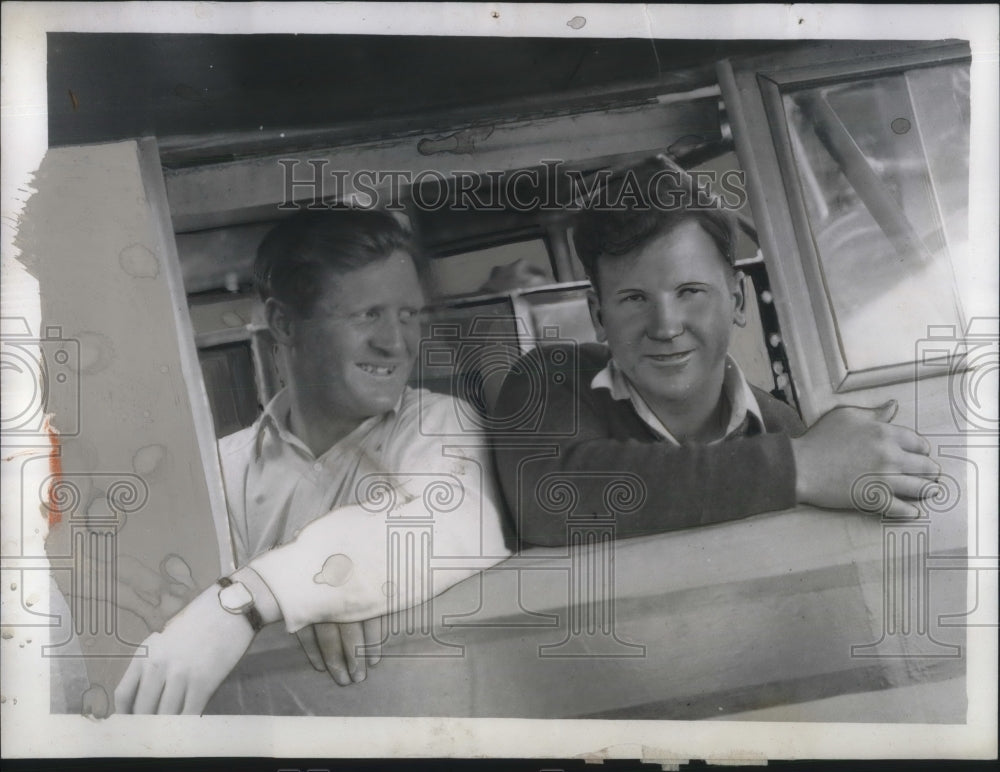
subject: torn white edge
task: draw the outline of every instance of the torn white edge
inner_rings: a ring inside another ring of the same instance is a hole
[[[17,220],[46,147],[46,31],[113,32],[428,34],[570,37],[934,39],[969,39],[973,55],[970,239],[982,261],[974,272],[975,308],[997,314],[997,149],[998,11],[991,5],[823,5],[677,6],[448,4],[172,3],[7,3],[2,6],[2,298],[3,316],[25,316],[36,332],[39,319],[37,284],[14,260],[13,239]],[[965,726],[930,725],[410,718],[158,717],[115,716],[103,721],[49,713],[48,664],[37,645],[23,650],[4,645],[2,683],[4,756],[181,756],[493,757],[604,758],[689,759],[994,757],[996,753],[997,628],[969,628],[969,714]],[[3,555],[13,548],[21,507],[4,484]],[[979,491],[983,512],[996,512],[996,480]],[[996,521],[979,523],[981,544],[996,544]],[[4,573],[4,614],[8,613],[8,576]],[[997,607],[996,595],[978,601]]]

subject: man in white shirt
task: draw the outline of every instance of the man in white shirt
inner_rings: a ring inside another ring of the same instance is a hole
[[[302,211],[270,232],[258,251],[255,276],[287,382],[254,425],[220,441],[219,448],[238,570],[199,595],[164,628],[147,639],[148,657],[134,659],[114,694],[119,713],[199,713],[264,625],[283,619],[288,632],[297,633],[315,668],[326,669],[342,685],[365,678],[364,644],[377,642],[373,624],[362,622],[421,603],[481,569],[508,557],[485,443],[460,425],[454,399],[406,387],[419,347],[424,298],[408,232],[387,213],[349,209]],[[387,555],[388,525],[415,517],[431,523],[434,557],[467,558],[465,569],[434,574],[428,566],[409,574],[394,573]]]

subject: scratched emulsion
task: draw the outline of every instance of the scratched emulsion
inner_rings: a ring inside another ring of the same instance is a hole
[[[133,142],[50,149],[33,179],[34,191],[20,218],[16,242],[24,266],[39,281],[41,324],[42,349],[48,383],[47,420],[39,441],[50,449],[27,463],[44,463],[42,489],[22,492],[27,528],[49,529],[45,547],[54,576],[72,614],[75,640],[51,639],[48,654],[84,653],[89,683],[66,675],[64,665],[53,665],[51,706],[105,716],[110,709],[109,698],[128,661],[126,656],[197,589],[208,585],[220,574],[219,552],[188,388],[184,381],[173,308],[186,305],[171,298],[167,252],[158,234],[156,217],[169,224],[169,211],[155,212],[140,169],[137,143]]]

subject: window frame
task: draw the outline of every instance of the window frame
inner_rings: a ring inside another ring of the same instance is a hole
[[[969,45],[964,41],[951,41],[833,42],[792,53],[719,63],[718,74],[740,164],[746,175],[746,187],[775,299],[803,417],[809,424],[851,392],[910,384],[916,379],[954,371],[961,363],[961,347],[933,361],[910,361],[850,372],[843,354],[830,300],[827,295],[798,174],[783,98],[786,93],[807,88],[881,76],[921,67],[972,61]]]

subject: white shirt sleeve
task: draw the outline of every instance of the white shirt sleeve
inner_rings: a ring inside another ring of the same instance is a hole
[[[436,396],[423,402],[421,415],[408,417],[411,424],[393,440],[396,444],[391,472],[370,475],[359,482],[360,504],[338,508],[306,525],[292,541],[254,558],[249,564],[271,589],[290,633],[316,622],[348,622],[366,619],[418,605],[468,577],[507,558],[490,453],[481,434],[464,429],[458,423],[453,399]]]
[[[254,440],[257,429],[255,425],[221,438],[218,442],[218,452],[227,504],[229,528],[236,566],[243,565],[246,561],[249,550],[249,540],[246,514],[245,485]]]

